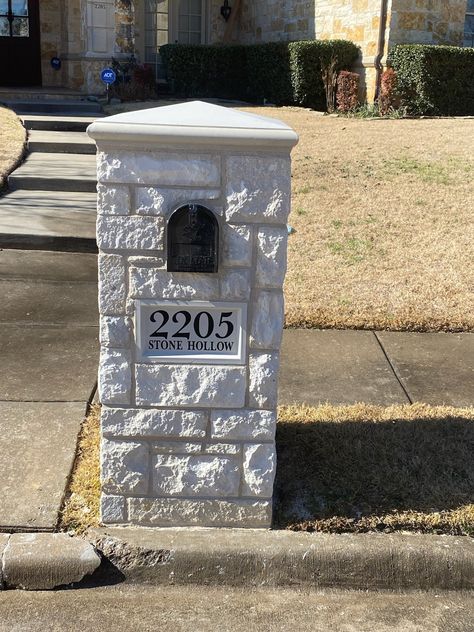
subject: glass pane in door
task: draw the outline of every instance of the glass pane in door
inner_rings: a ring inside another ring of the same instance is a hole
[[[153,66],[156,80],[164,78],[164,73],[160,56],[159,55],[159,47],[169,42],[169,25],[168,0],[146,0],[145,11],[145,63],[149,64]]]
[[[203,0],[179,0],[178,29],[178,42],[184,44],[200,44],[203,40],[202,36],[203,8]]]

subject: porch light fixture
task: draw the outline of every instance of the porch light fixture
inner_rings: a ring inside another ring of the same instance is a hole
[[[221,7],[220,11],[222,16],[227,23],[232,11],[232,9],[229,5],[229,0],[224,0],[223,4]]]

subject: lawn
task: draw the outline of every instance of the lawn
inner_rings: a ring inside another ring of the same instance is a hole
[[[293,197],[290,223],[296,230],[289,241],[289,268],[285,286],[287,327],[350,328],[433,331],[474,331],[474,287],[472,265],[474,258],[474,153],[474,121],[468,119],[366,120],[324,116],[302,108],[238,107],[246,111],[282,119],[300,134],[300,142],[293,152]],[[167,104],[160,102],[115,105],[112,112]]]
[[[0,189],[2,188],[6,177],[14,168],[22,156],[26,140],[26,132],[17,116],[10,110],[0,105]]]
[[[465,119],[371,120],[326,117],[298,108],[245,108],[253,113],[281,118],[300,134],[300,142],[293,152],[291,225],[296,229],[289,242],[289,268],[285,286],[287,326],[386,329],[394,330],[447,331],[474,330],[474,302],[472,262],[474,258],[474,206],[473,195],[474,173],[474,121]]]
[[[277,474],[275,486],[275,528],[326,532],[409,531],[463,535],[474,535],[474,409],[460,409],[419,404],[383,408],[361,404],[353,406],[338,407],[326,405],[313,408],[298,406],[280,408],[277,429]],[[74,469],[62,514],[61,528],[81,533],[99,524],[99,421],[100,407],[96,405],[83,425]]]

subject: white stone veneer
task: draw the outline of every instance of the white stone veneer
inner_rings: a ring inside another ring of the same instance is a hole
[[[119,115],[94,123],[88,133],[98,141],[98,214],[100,334],[101,350],[99,390],[102,407],[101,475],[102,479],[101,517],[104,524],[136,524],[150,526],[215,526],[268,527],[271,523],[271,503],[276,463],[275,436],[279,353],[283,323],[282,286],[286,268],[287,222],[290,200],[290,150],[298,138],[285,124],[205,104],[187,104],[148,111]],[[248,303],[246,356],[244,365],[162,363],[139,359],[135,348],[134,313],[136,299],[222,300]],[[197,200],[215,212],[220,225],[220,257],[218,274],[169,273],[166,269],[166,222],[177,205]],[[187,127],[172,126],[182,119]],[[227,127],[229,115],[234,129]]]

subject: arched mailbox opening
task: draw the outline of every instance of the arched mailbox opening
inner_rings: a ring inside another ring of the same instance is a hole
[[[168,222],[167,237],[167,270],[174,272],[218,273],[219,228],[217,220],[213,212],[202,205],[190,203],[180,207],[172,214]]]

